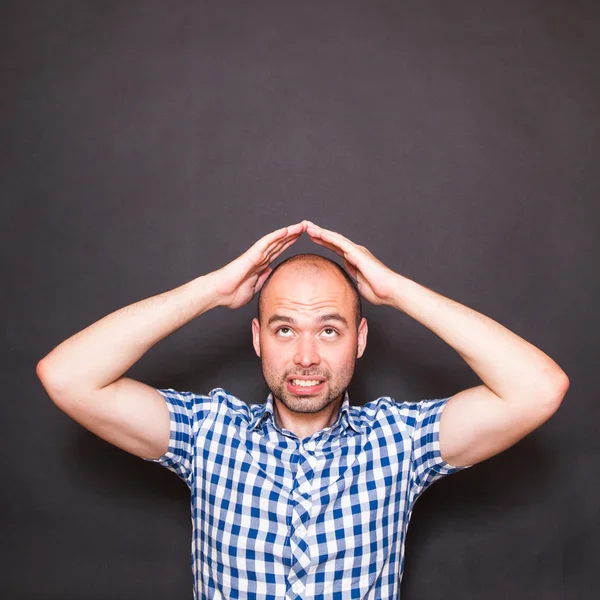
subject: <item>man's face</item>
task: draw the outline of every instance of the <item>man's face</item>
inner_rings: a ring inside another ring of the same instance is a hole
[[[355,299],[347,282],[333,267],[308,265],[291,265],[280,270],[273,276],[263,294],[261,324],[255,318],[252,324],[254,349],[261,358],[264,378],[273,395],[291,411],[302,413],[317,413],[339,398],[347,387],[353,375],[356,359],[362,356],[366,344],[367,328],[366,319],[362,319],[358,331],[355,322]]]

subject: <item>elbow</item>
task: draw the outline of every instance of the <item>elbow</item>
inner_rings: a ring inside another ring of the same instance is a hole
[[[561,370],[554,378],[554,387],[555,393],[560,397],[561,401],[570,387],[570,381],[568,377],[565,372]]]
[[[538,379],[540,386],[546,389],[550,395],[564,395],[568,389],[570,384],[569,378],[563,369],[554,361],[548,358],[548,359],[542,366],[540,371],[538,373]]]
[[[66,381],[57,372],[53,370],[45,359],[41,359],[36,366],[36,375],[49,396],[55,404],[58,404],[60,400],[64,395],[64,391],[66,388]]]
[[[570,386],[570,381],[567,375],[563,372],[561,378],[561,384],[563,396],[566,393]]]
[[[36,375],[42,384],[46,389],[49,377],[47,365],[44,359],[41,359],[36,366]]]
[[[46,364],[44,358],[43,358],[37,363],[36,368],[36,374],[38,378],[41,382],[46,376]]]
[[[549,405],[552,415],[559,408],[570,386],[570,381],[566,374],[562,371],[553,378],[547,397],[547,404]]]

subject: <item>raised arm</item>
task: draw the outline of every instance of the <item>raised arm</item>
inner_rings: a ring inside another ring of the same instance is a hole
[[[375,304],[386,304],[404,312],[427,327],[454,348],[477,374],[484,384],[457,393],[449,401],[443,412],[440,424],[440,444],[442,459],[454,466],[465,466],[475,464],[508,448],[545,422],[556,412],[569,386],[568,377],[556,363],[542,351],[490,318],[470,308],[443,296],[391,270],[378,260],[363,246],[356,245],[342,235],[309,223],[307,233],[315,243],[328,248],[343,257],[347,268],[357,281],[358,289],[365,298]]]
[[[179,287],[124,307],[104,317],[61,343],[37,364],[36,373],[53,402],[74,420],[108,442],[142,458],[157,458],[167,451],[169,439],[169,415],[164,399],[154,388],[122,375],[159,341],[208,310],[217,306],[237,308],[247,304],[260,289],[271,271],[269,264],[298,239],[306,227],[304,222],[277,230],[263,237],[243,254],[219,270],[199,277]]]

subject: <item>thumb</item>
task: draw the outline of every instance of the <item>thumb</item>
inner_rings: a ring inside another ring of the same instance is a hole
[[[352,277],[356,280],[357,280],[357,269],[352,265],[344,258],[343,261],[346,269]]]
[[[271,267],[267,267],[259,276],[259,277],[255,285],[255,289],[254,290],[255,294],[259,292],[267,278],[268,278],[270,274],[273,270]]]

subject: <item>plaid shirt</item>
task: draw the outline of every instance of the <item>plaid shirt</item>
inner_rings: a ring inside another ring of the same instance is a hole
[[[399,599],[404,562],[404,544],[410,516],[417,497],[435,480],[466,467],[453,467],[440,458],[439,425],[443,407],[450,398],[400,404],[385,396],[359,407],[351,406],[346,391],[336,423],[301,440],[289,430],[280,428],[274,420],[272,394],[264,404],[249,405],[218,387],[207,396],[167,389],[158,390],[166,400],[170,416],[170,439],[168,451],[158,459],[144,459],[161,464],[176,473],[191,489],[192,533],[192,565],[195,600],[237,599],[244,600],[378,600]]]

